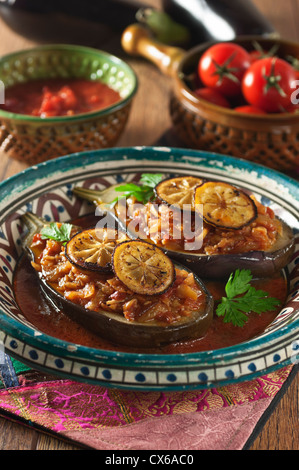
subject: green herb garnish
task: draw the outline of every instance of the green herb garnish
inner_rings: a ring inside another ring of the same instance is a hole
[[[65,242],[69,241],[72,228],[72,225],[68,223],[63,223],[59,228],[58,226],[55,222],[51,222],[49,226],[45,226],[41,231],[41,238],[44,239],[51,239],[60,242]]]
[[[141,175],[141,180],[140,180],[142,184],[151,188],[155,188],[155,187],[162,179],[163,175],[161,174],[155,174],[145,173]]]
[[[216,315],[224,317],[223,321],[226,323],[231,322],[233,325],[242,327],[246,322],[248,318],[245,314],[251,311],[260,314],[266,311],[273,310],[275,306],[279,305],[281,303],[278,299],[268,296],[268,293],[262,290],[258,290],[249,284],[251,283],[252,277],[250,270],[239,270],[239,269],[230,275],[229,279],[225,287],[226,297],[222,297],[221,301],[216,310]]]
[[[131,197],[135,197],[137,201],[144,204],[148,202],[154,195],[154,189],[157,184],[161,181],[163,174],[153,174],[143,173],[140,180],[141,184],[142,185],[138,185],[134,183],[128,183],[124,185],[119,186],[115,188],[115,192],[116,191],[124,193],[113,201],[114,202],[119,199]]]

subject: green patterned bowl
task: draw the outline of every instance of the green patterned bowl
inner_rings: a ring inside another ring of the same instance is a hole
[[[12,113],[0,109],[0,149],[13,158],[31,164],[39,163],[60,156],[76,152],[111,147],[117,142],[126,125],[131,107],[132,100],[137,90],[137,79],[133,70],[122,60],[108,53],[95,49],[70,45],[47,45],[13,53],[2,57],[0,61],[0,79],[6,88],[15,84],[36,79],[49,78],[78,78],[98,80],[108,85],[120,93],[121,97],[120,101],[104,109],[83,114],[68,116],[45,118]]]

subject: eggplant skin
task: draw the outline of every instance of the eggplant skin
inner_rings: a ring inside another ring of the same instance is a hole
[[[95,47],[103,42],[107,41],[107,36],[117,33],[121,34],[127,25],[136,22],[136,14],[139,9],[148,7],[146,2],[134,0],[23,0],[0,0],[0,15],[3,21],[14,31],[23,36],[36,41],[43,41],[55,43],[65,42]]]
[[[167,326],[153,326],[155,325],[133,323],[128,321],[119,315],[104,311],[96,312],[85,308],[66,299],[60,294],[39,275],[42,290],[45,296],[49,298],[54,305],[72,319],[80,324],[87,329],[112,343],[136,349],[145,350],[149,348],[155,348],[160,347],[166,344],[203,337],[211,324],[213,318],[214,304],[213,298],[201,280],[195,277],[205,294],[206,300],[199,311],[195,312],[193,317],[190,321]]]

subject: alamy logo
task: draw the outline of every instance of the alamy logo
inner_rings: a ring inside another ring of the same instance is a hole
[[[294,88],[295,88],[295,90],[291,95],[291,101],[293,105],[297,105],[299,102],[299,80],[296,80],[292,82],[291,87]]]
[[[0,79],[0,104],[4,104],[5,102],[5,88],[4,84]]]
[[[126,199],[122,198],[114,206],[116,212],[121,220],[126,221],[126,231],[142,239],[150,239],[155,242],[169,240],[181,242],[183,249],[189,251],[200,250],[202,246],[204,230],[202,217],[199,215],[203,213],[203,204],[196,204],[193,209],[190,204],[184,204],[179,212],[175,205],[168,206],[151,203],[148,209],[144,204],[135,203],[128,207],[126,203]],[[96,208],[95,215],[102,218],[96,225],[96,229],[100,230],[107,225],[115,230],[115,236],[117,236],[117,224],[115,219],[111,220],[109,210],[105,209],[103,203]]]

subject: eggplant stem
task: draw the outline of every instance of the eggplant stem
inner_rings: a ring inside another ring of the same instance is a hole
[[[99,191],[80,187],[77,187],[73,188],[73,194],[80,197],[81,198],[93,203],[98,203],[101,201],[101,197],[102,191]]]
[[[28,231],[27,232],[24,236],[22,242],[23,246],[28,247],[31,245],[32,239],[34,235],[35,234],[40,232],[45,225],[50,225],[50,222],[49,222],[42,218],[36,215],[31,212],[27,212],[22,215],[21,214],[21,219],[22,223],[26,226]]]
[[[25,224],[29,231],[30,230],[35,229],[35,231],[38,229],[50,224],[49,222],[48,222],[44,219],[30,212],[25,212],[21,217],[21,221]]]

